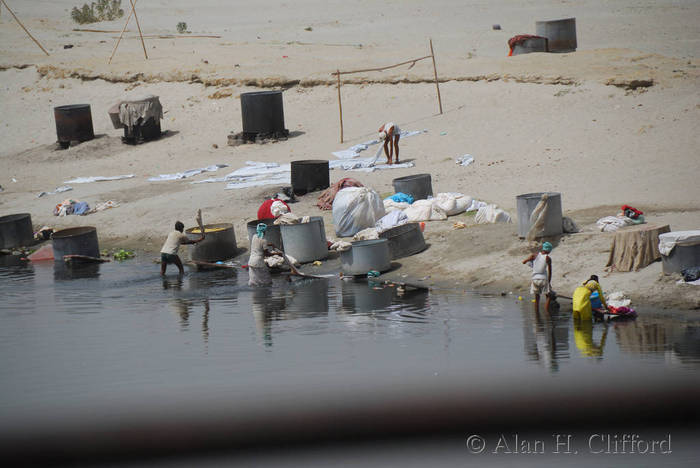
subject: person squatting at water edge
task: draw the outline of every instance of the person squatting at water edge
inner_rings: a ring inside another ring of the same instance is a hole
[[[553,245],[549,242],[543,242],[540,252],[534,253],[522,261],[523,265],[530,262],[533,269],[530,293],[535,295],[535,299],[534,306],[535,312],[539,312],[539,303],[541,293],[546,295],[545,311],[549,312],[551,299],[550,295],[551,289],[552,267],[551,260],[548,254],[552,251]]]
[[[183,232],[184,224],[178,220],[175,224],[175,230],[170,232],[161,250],[161,276],[165,275],[166,270],[168,263],[173,263],[178,267],[180,276],[184,274],[184,269],[181,261],[178,255],[179,246],[183,244],[196,244],[206,239],[203,231],[199,240],[190,240]]]
[[[390,166],[392,163],[392,156],[395,152],[395,162],[399,164],[399,150],[400,128],[392,122],[387,122],[379,128],[379,137],[380,141],[384,141],[384,152],[387,158],[387,162]],[[393,138],[393,146],[392,143],[392,136]]]
[[[594,312],[599,316],[608,309],[602,290],[599,284],[597,275],[593,275],[581,285],[576,288],[572,296],[573,308],[573,317],[578,320],[591,321]],[[594,297],[597,292],[597,299]]]
[[[264,223],[259,223],[256,228],[256,233],[251,242],[250,255],[248,263],[249,279],[249,286],[268,286],[272,284],[271,276],[267,265],[264,260],[265,256],[269,254],[267,241],[263,238],[268,225]]]

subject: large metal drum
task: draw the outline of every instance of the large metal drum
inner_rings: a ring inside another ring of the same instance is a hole
[[[247,223],[247,231],[249,242],[252,242],[253,237],[257,234],[257,225],[264,222],[267,226],[264,237],[268,244],[280,250],[284,250],[282,241],[280,225],[274,225],[275,218],[270,218],[268,219],[258,219]]]
[[[64,255],[80,255],[99,258],[100,254],[96,228],[91,226],[83,226],[60,230],[53,233],[52,237],[54,256],[54,260],[62,263]]]
[[[242,127],[244,133],[257,134],[285,133],[285,129],[283,108],[282,91],[261,91],[255,92],[242,93],[240,97],[242,117]]]
[[[659,239],[660,243],[667,242],[673,242],[675,245],[668,255],[661,255],[663,273],[667,274],[674,273],[678,273],[687,268],[700,267],[700,229],[693,231],[674,231],[660,234]]]
[[[576,26],[576,22],[575,18],[562,19],[547,21],[536,21],[536,35],[548,38],[548,48],[549,52],[566,53],[575,51],[577,47]]]
[[[233,258],[236,254],[237,250],[235,234],[232,223],[220,223],[204,225],[205,233],[205,240],[199,243],[190,246],[190,257],[192,261],[213,262],[227,260]],[[190,228],[185,231],[188,238],[192,240],[196,240],[200,238],[199,227],[194,228]],[[197,233],[193,233],[196,229]]]
[[[540,192],[518,195],[516,198],[518,221],[518,234],[521,239],[526,237],[532,225],[529,218],[541,199],[543,194],[547,194],[549,198],[549,207],[546,214],[544,230],[538,237],[544,237],[557,236],[563,234],[562,221],[562,217],[561,194],[556,192]]]
[[[90,104],[77,104],[75,105],[67,105],[54,107],[54,112],[58,142],[62,147],[67,148],[72,140],[81,142],[94,139],[94,134]]]
[[[0,217],[0,249],[10,249],[22,246],[26,246],[31,244],[33,240],[33,229],[30,213],[22,213],[20,214],[14,214]]]
[[[293,191],[296,195],[301,195],[318,190],[323,190],[329,187],[330,183],[329,170],[329,162],[326,160],[302,160],[291,162],[291,183]]]
[[[327,258],[328,254],[328,248],[323,217],[311,217],[310,222],[297,224],[281,225],[281,235],[285,253],[292,256],[301,263],[306,263]]]
[[[433,195],[430,174],[416,174],[397,178],[392,180],[392,184],[395,192],[397,193],[401,192],[412,196],[416,200],[421,200]]]
[[[390,229],[383,232],[379,235],[380,238],[387,239],[391,258],[392,260],[413,255],[419,253],[427,248],[419,223],[407,223]]]
[[[347,275],[366,275],[369,271],[373,270],[381,272],[388,271],[391,267],[390,255],[388,243],[387,239],[373,239],[353,242],[351,249],[341,252],[340,256],[341,268],[342,272]]]

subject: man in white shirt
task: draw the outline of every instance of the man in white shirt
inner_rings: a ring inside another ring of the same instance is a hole
[[[161,250],[161,276],[165,275],[167,264],[172,263],[178,267],[180,276],[184,274],[184,269],[181,261],[178,255],[179,246],[185,244],[195,244],[204,240],[205,238],[204,232],[201,233],[201,238],[197,240],[191,240],[183,233],[184,229],[184,224],[178,220],[175,224],[175,230],[170,232]]]

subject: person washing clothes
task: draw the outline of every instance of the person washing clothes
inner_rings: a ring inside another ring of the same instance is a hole
[[[586,320],[590,321],[592,319],[595,302],[595,297],[592,304],[591,296],[596,291],[600,302],[600,310],[596,313],[601,313],[607,310],[607,305],[596,275],[592,275],[589,279],[585,281],[582,285],[576,288],[572,296],[573,308],[573,313],[574,319],[581,320]]]
[[[265,223],[259,223],[256,228],[256,234],[251,241],[250,254],[248,263],[249,279],[249,286],[268,286],[272,284],[271,276],[267,265],[265,261],[268,245],[264,237],[267,226]]]
[[[185,244],[195,244],[204,240],[205,238],[204,232],[201,233],[201,238],[197,240],[190,240],[183,232],[184,224],[178,220],[175,224],[175,230],[170,233],[169,234],[161,250],[161,276],[165,275],[166,270],[168,263],[173,263],[178,267],[180,276],[184,274],[184,269],[181,261],[178,255],[179,246]]]
[[[532,261],[532,269],[533,267],[530,293],[535,295],[535,299],[534,306],[535,312],[539,312],[539,303],[541,293],[546,295],[545,311],[549,312],[551,299],[550,295],[551,289],[552,265],[549,255],[553,247],[550,242],[543,242],[540,252],[531,255],[521,263],[525,264]]]
[[[387,162],[390,166],[392,163],[392,156],[395,152],[395,163],[399,164],[399,144],[401,129],[391,121],[382,125],[379,129],[379,139],[384,142],[383,149],[384,147],[384,152],[387,158]],[[393,145],[391,144],[393,139]]]

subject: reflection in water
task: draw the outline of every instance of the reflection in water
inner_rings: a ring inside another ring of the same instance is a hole
[[[283,318],[283,312],[286,308],[286,297],[274,295],[272,287],[258,287],[253,289],[252,298],[252,313],[255,321],[256,331],[259,338],[266,347],[271,347],[273,343],[272,336],[272,322]]]
[[[603,323],[600,324],[603,330],[600,339],[594,341],[593,333],[594,331],[594,323],[590,320],[574,320],[574,339],[577,347],[582,356],[594,357],[602,360],[603,354],[608,332],[608,323]]]
[[[69,267],[63,262],[57,260],[54,264],[54,279],[58,281],[64,280],[68,280],[98,278],[100,275],[100,263],[93,263],[81,265],[77,265]]]
[[[569,325],[570,313],[555,310],[549,313],[545,312],[534,311],[528,308],[528,310],[523,310],[523,328],[525,353],[532,360],[540,362],[551,372],[558,372],[561,360],[569,359]]]
[[[614,323],[614,329],[619,345],[622,350],[637,354],[663,353],[670,349],[670,338],[673,333],[674,321],[670,319],[663,320],[654,318],[641,318],[634,320]]]

